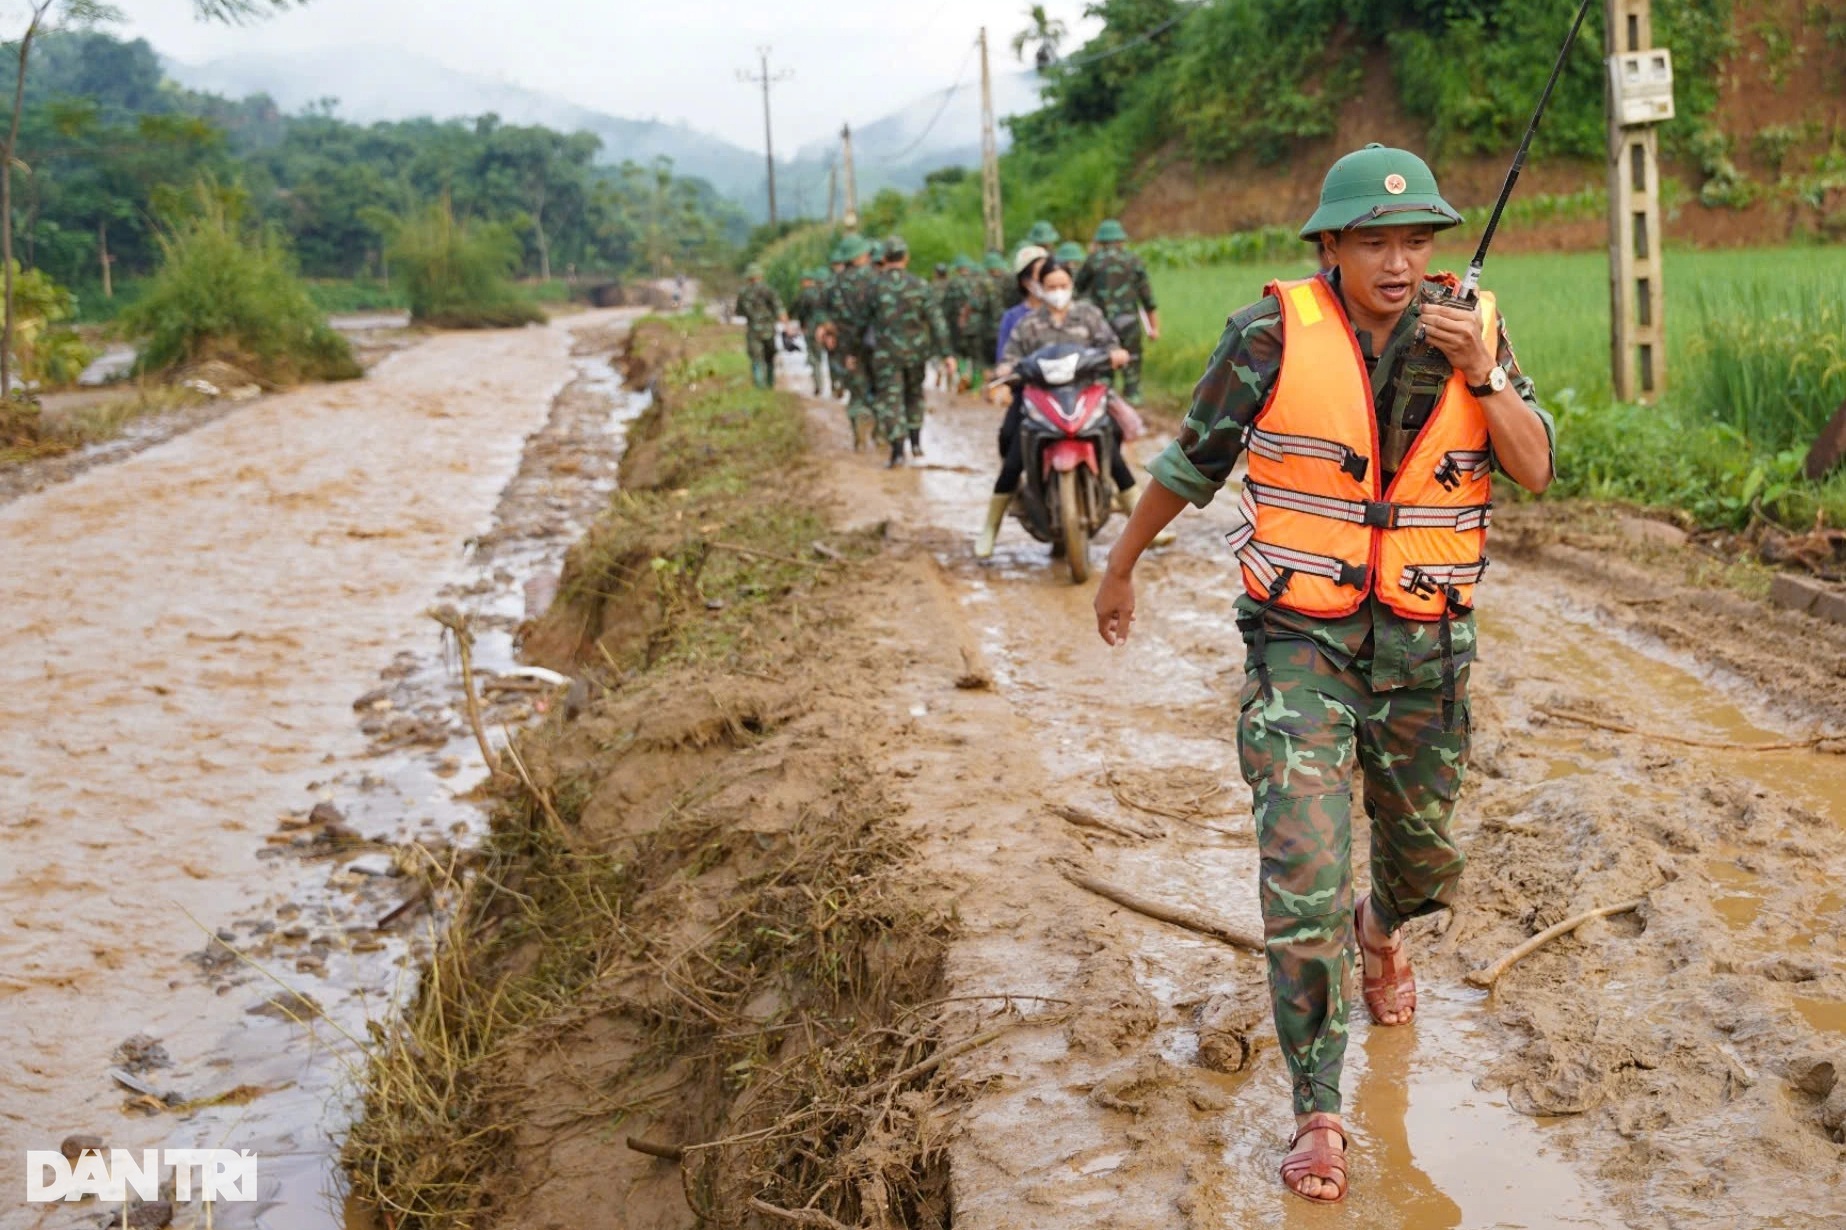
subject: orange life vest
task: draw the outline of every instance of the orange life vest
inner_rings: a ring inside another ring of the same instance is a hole
[[[1441,622],[1472,607],[1473,590],[1486,566],[1484,550],[1492,506],[1487,416],[1461,374],[1453,373],[1387,489],[1382,489],[1378,426],[1367,368],[1343,306],[1330,285],[1319,277],[1270,285],[1282,309],[1283,349],[1281,368],[1270,398],[1244,433],[1249,465],[1241,505],[1244,523],[1229,536],[1250,595],[1266,604],[1317,617],[1336,618],[1357,612],[1372,592],[1399,616]],[[1484,335],[1492,348],[1498,340],[1494,299],[1480,295]]]

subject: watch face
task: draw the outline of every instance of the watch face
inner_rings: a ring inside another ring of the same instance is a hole
[[[1496,365],[1491,371],[1488,382],[1491,388],[1495,393],[1504,390],[1507,385],[1507,377],[1504,369]]]

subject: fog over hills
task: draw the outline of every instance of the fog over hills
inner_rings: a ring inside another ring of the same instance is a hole
[[[592,132],[603,140],[600,160],[647,162],[664,154],[680,173],[704,178],[759,219],[766,213],[763,154],[681,124],[611,115],[528,88],[455,71],[427,57],[387,46],[353,46],[288,53],[253,53],[193,65],[163,56],[166,73],[184,87],[237,98],[264,92],[290,113],[333,98],[337,116],[359,123],[420,117],[453,118],[496,112],[505,122]],[[978,78],[953,91],[938,91],[897,110],[853,127],[859,199],[867,200],[885,185],[914,190],[927,172],[945,166],[979,164],[979,97]],[[803,144],[791,159],[777,159],[778,202],[781,214],[823,215],[827,207],[828,169],[837,154],[837,140]],[[1034,74],[1013,72],[994,78],[994,107],[1000,117],[1036,108],[1039,88]]]

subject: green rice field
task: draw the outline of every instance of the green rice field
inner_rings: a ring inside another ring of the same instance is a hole
[[[1656,406],[1616,405],[1609,376],[1607,257],[1600,253],[1510,255],[1490,259],[1483,285],[1498,293],[1520,363],[1559,422],[1559,485],[1565,492],[1683,509],[1705,524],[1743,524],[1753,510],[1793,526],[1810,527],[1818,510],[1832,525],[1846,525],[1846,475],[1816,485],[1799,479],[1799,463],[1807,445],[1846,396],[1846,247],[1812,245],[1773,249],[1668,252],[1666,268],[1668,348],[1667,388]],[[1306,276],[1313,269],[1304,243],[1302,261],[1153,271],[1164,335],[1147,350],[1148,385],[1156,400],[1181,407],[1207,361],[1229,314],[1258,296],[1268,279]],[[1467,253],[1456,251],[1453,266],[1464,265]]]

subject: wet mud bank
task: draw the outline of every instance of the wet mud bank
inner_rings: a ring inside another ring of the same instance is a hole
[[[736,331],[687,320],[643,325],[628,370],[657,391],[653,410],[636,424],[615,500],[570,554],[558,598],[530,640],[579,683],[539,728],[518,738],[493,786],[493,830],[412,1003],[369,1047],[365,1110],[344,1155],[359,1192],[404,1224],[569,1227],[615,1200],[623,1226],[771,1225],[802,1212],[816,1224],[947,1225],[944,1061],[984,1038],[945,1035],[937,998],[950,922],[943,887],[917,875],[891,780],[878,767],[906,723],[869,699],[883,656],[864,626],[865,603],[890,601],[892,578],[916,564],[885,558],[881,529],[839,533],[813,479],[804,410],[792,394],[752,391]]]
[[[1470,866],[1456,910],[1411,926],[1422,1008],[1411,1029],[1372,1029],[1355,1006],[1346,1076],[1353,1193],[1339,1210],[1312,1210],[1284,1195],[1275,1174],[1291,1125],[1259,957],[1122,908],[1072,884],[1068,870],[1246,932],[1257,931],[1256,856],[1233,737],[1242,660],[1219,508],[1181,520],[1179,542],[1142,566],[1135,640],[1115,654],[1095,640],[1089,598],[1010,524],[990,568],[968,556],[993,462],[989,411],[947,402],[932,410],[924,466],[892,475],[845,455],[832,470],[847,506],[935,559],[941,574],[883,621],[890,645],[909,647],[886,707],[915,716],[902,754],[891,759],[924,866],[955,885],[959,935],[947,953],[947,995],[1012,996],[1027,1018],[1001,1041],[950,1066],[976,1092],[954,1123],[949,1177],[956,1224],[1186,1227],[1314,1224],[1410,1226],[1828,1226],[1846,1217],[1841,1178],[1846,961],[1838,948],[1846,841],[1846,759],[1803,743],[1836,727],[1838,641],[1819,624],[1795,622],[1659,564],[1611,558],[1593,569],[1559,544],[1505,542],[1483,599],[1482,652],[1474,676],[1474,765],[1457,821]],[[1586,909],[1637,901],[1640,906],[1552,941],[1482,990],[1465,979],[1535,934]],[[979,692],[953,686],[971,642],[995,684]],[[836,409],[814,409],[843,452]]]
[[[214,1210],[217,1224],[320,1228],[347,1224],[346,1186],[335,1164],[370,1022],[396,1012],[485,825],[473,792],[482,772],[448,645],[424,609],[442,603],[469,617],[485,719],[498,739],[565,695],[514,660],[529,590],[553,585],[567,544],[609,498],[626,423],[645,409],[646,398],[621,389],[612,365],[627,320],[605,312],[547,330],[434,338],[393,358],[364,383],[293,390],[0,510],[25,567],[6,581],[16,673],[0,781],[0,897],[15,925],[0,943],[0,1019],[14,1045],[0,1072],[0,1133],[9,1148],[53,1148],[70,1132],[125,1148],[229,1145],[260,1154],[261,1200]],[[87,1205],[11,1207],[0,1225],[92,1225],[101,1212]]]

